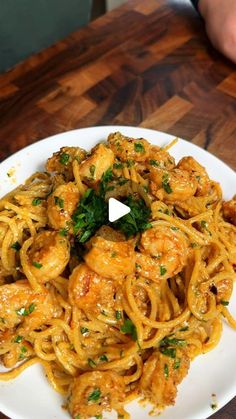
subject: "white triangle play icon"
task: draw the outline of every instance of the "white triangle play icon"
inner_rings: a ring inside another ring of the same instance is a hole
[[[109,217],[109,221],[112,222],[116,221],[122,217],[130,212],[130,208],[128,206],[113,198],[110,198],[108,202]]]

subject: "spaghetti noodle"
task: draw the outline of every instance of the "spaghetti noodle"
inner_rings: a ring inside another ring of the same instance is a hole
[[[198,355],[212,350],[220,340],[223,317],[235,329],[236,323],[227,308],[232,292],[235,276],[234,267],[236,263],[236,201],[223,202],[220,185],[210,179],[205,169],[193,157],[185,157],[176,165],[174,158],[169,154],[169,146],[162,148],[150,144],[147,140],[128,138],[119,133],[109,134],[107,143],[98,145],[88,153],[78,147],[64,147],[46,162],[46,173],[35,173],[23,184],[0,200],[0,360],[9,371],[0,373],[0,380],[10,380],[35,363],[41,363],[53,388],[65,397],[68,410],[73,418],[102,417],[102,411],[116,409],[119,418],[129,418],[124,405],[136,397],[150,401],[157,411],[175,403],[178,385],[186,375],[191,361]],[[112,196],[130,206],[131,212],[112,225],[108,219],[108,200]]]

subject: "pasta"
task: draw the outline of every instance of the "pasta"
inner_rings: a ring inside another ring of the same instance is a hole
[[[150,144],[147,140],[128,138],[118,132],[110,134],[106,143],[100,143],[88,153],[78,147],[64,147],[47,160],[45,173],[37,172],[21,185],[0,200],[0,361],[8,370],[0,373],[0,381],[10,380],[35,363],[41,364],[52,387],[65,397],[65,405],[74,419],[101,418],[105,411],[116,410],[118,418],[129,419],[125,404],[136,398],[151,402],[154,413],[175,403],[178,385],[187,375],[191,361],[198,355],[212,350],[219,343],[224,318],[236,330],[236,323],[227,308],[232,292],[235,278],[236,252],[236,198],[228,202],[223,201],[220,185],[210,179],[204,167],[192,157],[184,157],[177,164],[168,151],[177,140],[163,148]],[[130,207],[130,213],[111,224],[108,217],[108,200],[112,197],[118,199]]]

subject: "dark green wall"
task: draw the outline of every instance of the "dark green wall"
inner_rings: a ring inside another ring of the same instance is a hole
[[[37,52],[63,38],[80,27],[87,24],[89,20],[92,0],[0,0],[0,73],[13,66],[35,52]]]

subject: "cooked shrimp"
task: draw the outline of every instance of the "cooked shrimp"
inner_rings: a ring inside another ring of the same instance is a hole
[[[224,218],[234,225],[236,226],[236,195],[235,195],[232,200],[228,201],[223,203],[223,214]]]
[[[111,281],[98,275],[98,274],[94,272],[84,263],[82,263],[75,268],[70,276],[69,281],[68,289],[69,295],[69,300],[71,304],[76,306],[86,311],[96,315],[102,312],[108,312],[113,309],[114,303],[114,299],[115,289],[113,281]]]
[[[114,153],[117,157],[124,161],[133,160],[139,162],[144,162],[149,156],[150,147],[150,143],[146,140],[142,138],[138,139],[135,139],[124,136],[121,133],[117,132],[109,135],[108,140],[109,146]]]
[[[79,192],[77,186],[73,182],[69,182],[69,183],[58,186],[48,198],[47,203],[47,212],[49,220],[49,225],[53,228],[57,230],[65,228],[65,229],[70,230],[71,218],[72,215],[75,210],[79,200]]]
[[[157,167],[151,167],[150,172],[151,186],[151,193],[159,199],[165,202],[170,203],[178,201],[180,202],[184,201],[194,195],[196,191],[197,187],[197,181],[194,175],[186,170],[174,169],[170,171],[164,170]]]
[[[141,237],[140,247],[141,253],[136,253],[136,267],[138,266],[140,270],[138,270],[144,277],[155,280],[167,279],[175,275],[181,271],[187,262],[188,251],[188,242],[185,235],[180,230],[174,230],[167,226],[163,225],[157,225],[143,233]]]
[[[66,266],[69,261],[70,255],[70,245],[67,237],[63,236],[59,233],[55,231],[50,231],[44,230],[36,235],[28,253],[28,262],[32,273],[37,279],[39,283],[44,283],[59,276],[64,270]]]
[[[52,296],[48,290],[44,287],[39,293],[33,290],[27,280],[18,280],[17,282],[9,284],[3,285],[0,288],[0,329],[2,330],[9,329],[21,324],[22,332],[36,329],[56,315],[56,308],[55,304],[52,300]]]
[[[83,161],[86,155],[86,151],[78,147],[62,147],[59,152],[53,153],[53,156],[47,160],[46,167],[46,169],[49,173],[54,172],[59,173],[57,174],[62,174],[67,181],[73,180],[74,176],[73,175],[72,163],[75,159],[79,161],[79,162]]]
[[[170,170],[174,168],[175,166],[175,160],[173,156],[172,156],[166,151],[157,146],[151,146],[149,156],[149,162],[148,160],[149,165],[156,167],[159,167],[163,169]]]
[[[82,374],[74,379],[70,387],[70,393],[68,403],[69,410],[73,418],[80,417],[82,418],[97,417],[102,414],[103,410],[108,411],[114,409],[117,411],[122,410],[122,404],[125,399],[125,386],[123,377],[112,371],[95,371],[93,372],[87,372]]]
[[[162,408],[168,405],[174,405],[177,392],[177,386],[183,379],[187,375],[190,363],[190,360],[184,349],[176,348],[176,358],[172,358],[163,354],[158,351],[155,351],[144,364],[143,373],[140,382],[139,389],[142,395],[149,400],[156,406]]]
[[[87,254],[83,257],[90,268],[98,274],[107,278],[114,279],[123,279],[125,276],[134,272],[135,258],[134,246],[133,241],[125,241],[124,236],[120,233],[107,226],[103,226],[94,237],[90,240],[89,244],[91,247]]]
[[[107,148],[104,144],[100,144],[93,148],[91,155],[85,160],[81,164],[79,168],[79,172],[81,177],[85,182],[93,184],[99,181],[102,177],[103,173],[107,170],[113,165],[114,159],[114,155],[111,149]]]
[[[210,191],[211,187],[211,182],[209,177],[205,168],[192,157],[188,156],[181,159],[178,164],[177,167],[182,170],[185,170],[193,174],[198,182],[196,195],[199,196],[203,196],[207,195]]]

